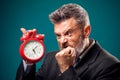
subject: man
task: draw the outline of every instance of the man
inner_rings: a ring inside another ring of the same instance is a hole
[[[41,68],[40,68],[38,72],[35,72],[35,64],[30,64],[23,60],[18,69],[16,77],[16,80],[120,80],[120,62],[116,58],[111,55],[100,46],[97,41],[94,40],[89,38],[90,32],[91,30],[89,18],[87,11],[80,6],[81,5],[73,4],[66,4],[49,15],[51,21],[54,25],[54,32],[56,36],[60,49],[60,51],[58,51],[47,53],[47,54]],[[23,33],[23,35],[26,35],[26,31],[23,27],[21,30]]]

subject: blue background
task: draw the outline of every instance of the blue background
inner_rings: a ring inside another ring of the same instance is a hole
[[[1,36],[0,41],[0,80],[13,80],[15,79],[16,71],[21,60],[21,58],[19,54],[19,47],[21,43],[19,39],[20,38],[22,34],[20,30],[21,27],[25,27],[27,29],[31,29],[35,28],[37,29],[39,33],[41,33],[45,34],[45,38],[44,43],[45,41],[46,52],[52,51],[58,49],[58,45],[56,41],[55,36],[53,32],[53,26],[50,22],[48,16],[51,12],[58,8],[62,5],[68,3],[76,3],[81,5],[88,11],[90,18],[91,22],[92,30],[90,37],[96,39],[100,43],[102,47],[109,51],[109,52],[115,56],[120,59],[120,33],[119,35],[120,29],[120,1],[118,0],[0,0],[0,32]],[[42,61],[37,63],[37,70],[41,65]]]

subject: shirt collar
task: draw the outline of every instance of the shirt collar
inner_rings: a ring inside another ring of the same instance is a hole
[[[94,39],[90,39],[90,44],[88,48],[84,51],[83,52],[79,57],[81,60],[85,54],[90,50],[95,43],[95,40]]]

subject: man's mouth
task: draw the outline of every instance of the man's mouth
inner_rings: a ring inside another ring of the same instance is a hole
[[[62,46],[62,49],[64,49],[68,47],[70,45],[66,45]]]

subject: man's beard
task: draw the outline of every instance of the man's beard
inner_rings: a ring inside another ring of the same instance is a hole
[[[85,48],[86,47],[85,40],[84,36],[80,36],[79,41],[79,42],[76,47],[75,49],[76,53],[76,55],[77,57],[81,55]]]

